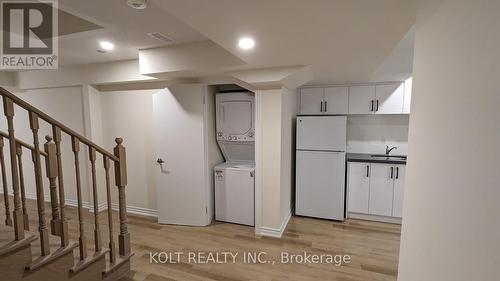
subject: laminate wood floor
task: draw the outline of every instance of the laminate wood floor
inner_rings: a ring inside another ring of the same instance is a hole
[[[121,281],[220,280],[230,281],[243,280],[341,280],[346,281],[381,280],[396,280],[400,239],[400,225],[354,220],[348,220],[343,223],[300,217],[292,217],[282,239],[256,236],[252,227],[217,222],[207,227],[195,227],[159,225],[154,218],[129,215],[129,230],[131,234],[132,250],[135,254],[132,260],[132,271]],[[302,254],[306,252],[310,254],[324,255],[349,255],[351,259],[350,263],[337,266],[333,263],[324,263],[292,264],[280,262],[281,252],[292,254]],[[226,251],[237,255],[235,264],[230,257],[227,263],[195,263],[189,259],[189,252],[194,252],[206,259],[211,254],[219,253],[219,261],[223,261],[223,255]],[[70,219],[69,231],[71,240],[78,241],[78,224],[76,208],[68,207],[67,212]],[[85,211],[85,230],[89,252],[93,249],[93,214]],[[107,212],[100,212],[99,217],[103,246],[108,244]],[[29,199],[28,205],[31,230],[37,229],[36,203]],[[265,252],[261,256],[266,263],[244,263],[242,258],[245,253],[258,253]],[[166,259],[164,254],[153,255],[162,252],[167,253],[182,252],[177,263],[160,263]],[[115,237],[118,232],[118,214],[113,212]],[[2,201],[0,212],[1,221],[4,222],[4,209]],[[46,216],[50,219],[50,207],[47,203]]]

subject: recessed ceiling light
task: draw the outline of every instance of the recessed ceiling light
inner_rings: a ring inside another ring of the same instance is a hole
[[[113,50],[114,48],[114,44],[108,41],[100,41],[100,45],[102,49],[109,51]]]
[[[132,8],[141,10],[146,8],[147,6],[147,1],[145,0],[127,0],[126,4],[130,7]]]
[[[238,46],[242,49],[247,50],[251,49],[255,46],[255,42],[252,38],[246,37],[245,38],[241,38],[238,43]]]

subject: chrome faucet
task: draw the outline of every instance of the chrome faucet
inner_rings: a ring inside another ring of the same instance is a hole
[[[388,155],[389,155],[392,150],[397,149],[397,147],[391,147],[390,149],[388,145],[386,145],[386,150],[385,154]]]

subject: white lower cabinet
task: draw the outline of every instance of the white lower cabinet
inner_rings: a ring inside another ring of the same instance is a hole
[[[348,212],[363,213],[368,213],[369,207],[368,203],[369,199],[369,175],[370,163],[363,163],[349,162],[348,185]]]
[[[366,215],[401,218],[402,214],[404,193],[405,165],[401,165],[377,163],[349,162],[348,167],[348,183],[347,191],[348,195],[347,202],[347,212]]]
[[[392,216],[393,185],[394,183],[391,174],[395,173],[393,165],[387,164],[373,164],[372,162],[371,167],[370,182],[369,209],[368,214],[384,216]]]
[[[405,172],[406,166],[404,165],[397,165],[395,166],[396,172],[395,170],[394,185],[394,190],[393,205],[392,216],[401,218],[402,216],[403,206],[404,192],[405,176]]]

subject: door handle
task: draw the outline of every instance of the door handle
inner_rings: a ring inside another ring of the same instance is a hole
[[[396,179],[400,178],[399,177],[399,167],[396,167]]]
[[[367,165],[366,168],[366,177],[369,177],[369,165]]]
[[[162,158],[158,158],[156,162],[161,165],[165,163],[165,162]]]
[[[376,110],[374,111],[378,111],[379,109],[379,101],[377,98],[376,103]]]
[[[393,179],[394,173],[394,167],[391,167],[391,169],[390,178]]]
[[[323,112],[323,101],[321,101],[320,110],[320,112]]]
[[[327,112],[327,101],[324,101],[324,112]]]

